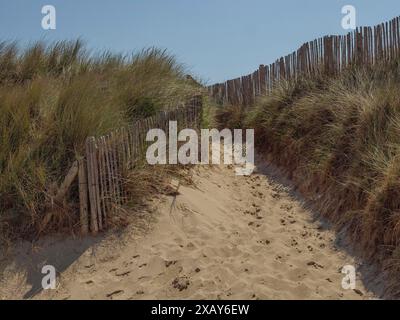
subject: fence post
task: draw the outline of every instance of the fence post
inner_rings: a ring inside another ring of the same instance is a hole
[[[96,177],[95,163],[94,150],[94,137],[89,137],[86,141],[86,152],[88,180],[88,186],[90,206],[90,230],[93,234],[97,233],[99,229],[97,217],[97,208]]]
[[[87,172],[87,168],[85,158],[80,158],[82,159],[78,160],[79,166],[78,172],[79,188],[80,211],[80,221],[81,231],[82,235],[86,235],[89,230],[88,207],[88,193]]]

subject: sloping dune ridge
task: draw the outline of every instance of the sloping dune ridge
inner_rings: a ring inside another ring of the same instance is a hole
[[[56,290],[39,291],[27,297],[35,299],[264,299],[371,299],[375,296],[366,289],[358,274],[356,290],[346,290],[342,288],[342,267],[346,265],[358,265],[343,247],[337,245],[335,234],[323,225],[284,182],[277,178],[275,169],[268,166],[260,167],[249,177],[236,177],[233,168],[226,166],[193,168],[194,185],[189,186],[179,185],[177,195],[154,200],[154,205],[157,209],[153,215],[154,219],[144,223],[146,231],[138,231],[138,226],[131,226],[117,239],[109,237],[87,246],[59,275]],[[27,298],[26,292],[32,289],[22,270],[16,271],[11,265],[7,270],[8,276],[0,290],[0,298]],[[59,250],[66,252],[72,244],[60,239]],[[142,216],[151,215],[143,211]]]

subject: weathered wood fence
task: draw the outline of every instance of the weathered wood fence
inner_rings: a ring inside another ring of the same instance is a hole
[[[326,36],[304,44],[296,51],[280,59],[268,66],[260,65],[259,69],[251,74],[209,86],[209,94],[220,103],[226,103],[244,105],[251,105],[257,96],[269,94],[282,79],[291,80],[303,75],[314,75],[318,73],[337,74],[351,65],[355,64],[372,65],[382,61],[390,61],[399,56],[400,50],[400,16],[392,20],[373,27],[360,27],[346,35]]]
[[[95,233],[105,228],[109,217],[116,209],[127,201],[126,178],[126,173],[135,166],[137,162],[144,159],[147,144],[146,139],[147,132],[151,129],[156,128],[168,132],[169,121],[178,121],[178,127],[199,128],[201,119],[201,110],[202,104],[201,97],[195,97],[186,105],[170,111],[163,111],[152,117],[136,121],[133,125],[115,130],[104,136],[87,138],[85,156],[78,160],[79,168],[79,175],[80,221],[82,234],[90,232]]]

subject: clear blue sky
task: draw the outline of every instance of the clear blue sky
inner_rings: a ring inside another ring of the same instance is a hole
[[[400,0],[224,0],[79,0],[0,0],[0,40],[18,40],[22,45],[40,39],[53,40],[83,38],[87,43],[89,48],[100,49],[110,49],[117,52],[129,52],[150,46],[166,48],[177,56],[179,60],[187,65],[191,72],[209,83],[244,75],[255,70],[260,63],[269,64],[279,57],[291,52],[304,42],[326,34],[341,34],[346,32],[341,28],[341,7],[349,3],[357,8],[357,25],[372,25],[396,16],[400,14]],[[41,7],[47,4],[55,5],[57,15],[57,29],[44,31],[41,27]]]

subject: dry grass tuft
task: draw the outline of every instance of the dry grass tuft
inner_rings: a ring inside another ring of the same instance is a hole
[[[154,210],[152,207],[155,201],[163,196],[175,196],[179,194],[179,185],[193,185],[191,166],[173,165],[150,165],[143,162],[136,164],[135,168],[128,172],[125,181],[125,187],[127,191],[128,201],[124,206],[116,206],[115,214],[110,219],[110,227],[114,227],[118,228],[125,227],[129,224],[133,215],[142,212],[150,212]]]
[[[186,75],[186,70],[174,57],[164,50],[152,48],[130,55],[113,54],[108,52],[90,54],[79,40],[70,42],[57,42],[49,45],[39,42],[21,50],[16,43],[0,42],[0,226],[1,234],[40,234],[65,228],[73,228],[77,222],[76,207],[78,196],[76,185],[63,207],[47,210],[50,204],[51,197],[65,176],[74,160],[84,152],[84,142],[87,136],[98,136],[130,123],[135,119],[152,115],[158,111],[176,106],[189,98],[203,91],[202,87]]]

